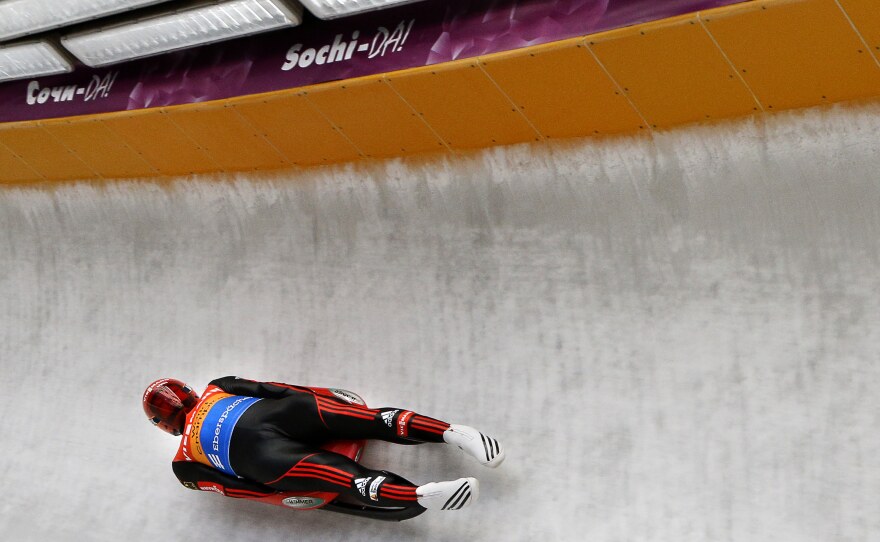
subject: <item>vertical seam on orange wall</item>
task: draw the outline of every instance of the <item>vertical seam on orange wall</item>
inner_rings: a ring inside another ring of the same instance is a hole
[[[41,173],[35,169],[25,159],[19,155],[6,145],[0,141],[0,147],[3,147],[5,149],[23,164],[35,174],[43,181],[48,181],[48,179]]]
[[[451,148],[449,144],[433,127],[413,105],[409,103],[401,93],[396,89],[391,81],[386,75],[382,75],[382,80],[416,116],[444,146],[448,152],[454,154],[457,152]]]
[[[583,41],[585,48],[594,59],[602,70],[617,89],[620,95],[624,97],[642,121],[644,124],[644,128],[650,131],[653,130],[651,124],[642,113],[624,89],[623,86],[618,83],[611,73],[601,61],[598,56],[592,48],[588,37],[584,37]]]
[[[866,51],[872,56],[879,69],[880,67],[880,56],[874,54],[870,44],[867,41],[859,30],[857,26],[844,7],[840,4],[839,0],[834,0],[835,4],[836,4],[859,39],[863,44]]]
[[[287,158],[281,150],[277,148],[271,140],[267,138],[257,126],[249,120],[246,116],[239,112],[234,103],[231,103],[231,100],[227,100],[224,106],[227,109],[232,110],[234,114],[238,117],[241,122],[247,126],[263,140],[276,154],[281,160],[286,167],[291,167],[296,165]],[[255,168],[255,170],[260,170],[263,168]]]
[[[744,78],[738,68],[723,49],[714,36],[709,30],[702,17],[702,12],[697,12],[696,17],[705,33],[711,40],[726,62],[737,76],[753,98],[753,100],[758,107],[760,111],[764,112],[764,107],[753,90]]]
[[[476,60],[477,65],[480,70],[492,83],[498,90],[509,102],[513,108],[525,121],[534,131],[538,136],[538,141],[542,141],[547,139],[525,114],[522,111],[518,105],[514,101],[492,77],[488,73],[484,68],[486,64],[481,57],[477,57]]]
[[[213,166],[212,172],[220,172],[224,170],[217,162],[210,152],[205,148],[202,147],[199,142],[195,140],[192,136],[177,123],[174,121],[173,116],[168,114],[165,108],[159,108],[158,114],[164,117],[174,126],[188,139],[195,145],[196,149],[200,151],[208,160]],[[195,171],[190,171],[190,175],[198,174]],[[200,112],[196,109],[194,109],[195,114]]]
[[[61,139],[53,135],[50,131],[46,129],[43,121],[39,121],[35,124],[45,135],[54,140],[66,150],[69,154],[73,156],[78,160],[99,179],[103,180],[106,178],[98,172],[72,149],[67,146]]]
[[[343,129],[335,124],[308,96],[308,91],[304,91],[298,94],[303,98],[304,98],[307,104],[329,123],[333,130],[340,135],[356,150],[360,157],[365,158],[369,156],[366,153],[356,145],[352,139],[345,133]]]

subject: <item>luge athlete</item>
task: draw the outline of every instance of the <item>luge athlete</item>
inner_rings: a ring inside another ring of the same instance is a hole
[[[190,387],[175,379],[161,379],[149,385],[143,396],[144,411],[154,425],[175,436],[182,436],[180,447],[172,464],[174,472],[183,485],[192,489],[208,489],[232,497],[251,498],[278,492],[326,491],[348,496],[368,505],[450,510],[462,509],[477,499],[479,487],[477,479],[469,478],[416,485],[393,473],[368,469],[346,456],[321,449],[321,445],[333,440],[377,439],[401,444],[446,443],[456,446],[485,466],[496,468],[506,456],[498,441],[468,426],[454,425],[401,408],[368,408],[340,391],[270,382],[258,382],[229,376],[212,381],[200,398]]]

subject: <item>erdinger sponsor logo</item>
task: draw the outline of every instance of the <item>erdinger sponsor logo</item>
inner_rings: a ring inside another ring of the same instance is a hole
[[[389,411],[381,413],[381,417],[388,427],[393,427],[393,419],[395,415],[400,411],[398,410],[392,410],[394,411]]]
[[[415,19],[401,21],[391,29],[382,26],[378,27],[372,37],[361,41],[361,31],[355,30],[351,35],[350,40],[345,40],[343,34],[336,34],[332,44],[325,44],[321,46],[305,48],[304,43],[298,43],[289,48],[286,54],[286,60],[280,68],[284,71],[288,71],[298,68],[303,69],[315,65],[321,65],[350,60],[356,54],[365,54],[370,59],[381,57],[401,51],[412,29]]]
[[[296,509],[304,509],[313,508],[321,505],[325,502],[323,499],[315,497],[299,496],[292,496],[282,500],[282,504],[285,506]]]
[[[410,411],[406,411],[400,415],[397,422],[398,428],[398,437],[408,437],[408,430],[407,423],[413,413]]]
[[[373,477],[368,477],[364,478],[359,478],[355,480],[355,484],[358,490],[362,496],[366,496],[367,486],[370,481]]]
[[[383,481],[387,478],[383,476],[378,476],[370,485],[369,491],[370,499],[374,501],[378,501],[378,490]]]
[[[330,392],[339,398],[350,403],[365,406],[365,403],[362,398],[361,398],[352,392],[346,390],[334,388],[328,388]]]

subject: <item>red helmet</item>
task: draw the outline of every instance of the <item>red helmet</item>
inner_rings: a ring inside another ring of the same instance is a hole
[[[143,400],[143,407],[146,414],[152,423],[161,429],[175,436],[181,435],[186,422],[186,415],[198,402],[198,395],[188,386],[179,380],[166,378],[158,380],[149,385],[144,393]]]

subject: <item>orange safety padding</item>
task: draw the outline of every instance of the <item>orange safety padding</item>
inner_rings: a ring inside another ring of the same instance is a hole
[[[147,177],[156,175],[158,171],[149,165],[147,161],[132,149],[96,117],[48,121],[42,123],[44,129],[71,150],[86,164],[103,178]]]
[[[388,82],[452,149],[464,149],[540,140],[541,136],[509,99],[481,69],[476,59],[452,62],[423,69],[408,70],[388,75]]]
[[[166,108],[165,113],[171,121],[201,147],[222,170],[229,171],[276,169],[289,164],[279,151],[272,146],[257,129],[244,119],[231,107],[227,107],[222,104],[202,104],[195,106]]]
[[[11,183],[30,182],[41,179],[40,175],[4,145],[0,144],[0,183]]]
[[[380,75],[312,87],[304,93],[310,102],[361,150],[369,157],[389,157],[412,153],[445,149],[444,144],[430,128],[399,96]]]
[[[60,141],[47,132],[44,128],[37,123],[16,123],[7,125],[0,125],[0,144],[4,145],[21,159],[44,179],[49,180],[78,180],[95,179],[99,177],[97,173],[91,169]]]
[[[561,137],[575,137],[669,127],[690,122],[741,116],[762,109],[770,110],[880,96],[880,9],[876,0],[754,0],[708,11],[574,39],[393,73],[213,102],[66,119],[0,124],[0,183],[151,176],[320,165],[372,157],[387,157],[434,150],[459,150]]]
[[[141,155],[151,166],[163,175],[187,175],[220,170],[217,164],[204,152],[200,146],[182,131],[159,109],[149,109],[138,111],[101,115],[100,121],[137,153]]]
[[[267,97],[235,100],[232,104],[235,110],[251,123],[261,135],[273,144],[290,163],[302,166],[325,164],[357,159],[363,154],[325,118],[305,97],[290,92],[286,92]]]
[[[880,67],[860,39],[835,0],[759,0],[737,5],[737,9],[723,10],[703,17],[706,26],[762,103],[768,109],[792,108],[880,95]]]
[[[480,58],[483,68],[543,136],[553,138],[631,132],[646,128],[644,121],[586,47],[582,37],[529,48],[527,51],[517,50]]]
[[[880,61],[880,3],[876,0],[838,0],[845,12],[876,58]]]
[[[696,13],[659,22],[602,33],[588,39],[588,45],[611,76],[622,88],[652,127],[663,128],[691,122],[745,115],[760,109],[752,94],[700,24]]]

